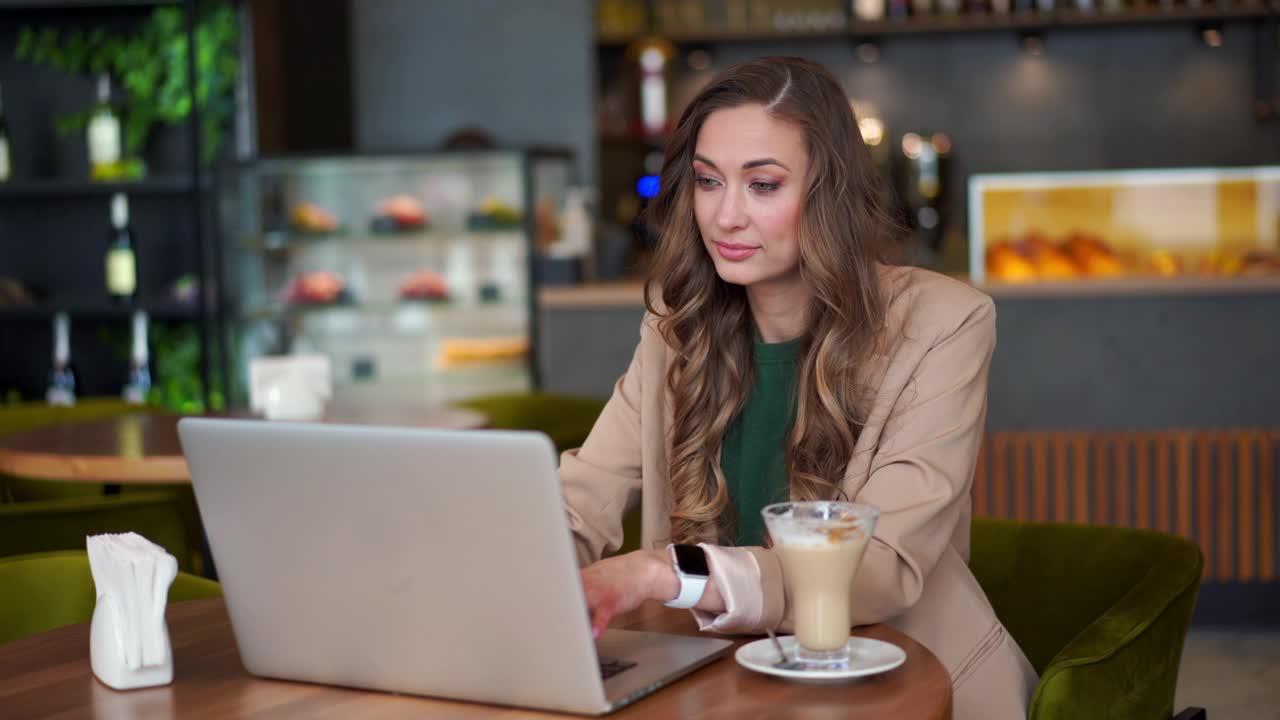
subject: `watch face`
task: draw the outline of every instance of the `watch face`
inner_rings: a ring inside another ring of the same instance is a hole
[[[677,565],[682,572],[689,575],[706,576],[710,574],[705,552],[702,548],[696,545],[688,545],[678,544],[673,546]]]

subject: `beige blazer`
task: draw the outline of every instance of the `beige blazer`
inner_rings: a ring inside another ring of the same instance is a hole
[[[1003,628],[968,567],[972,481],[985,418],[988,370],[995,343],[995,308],[990,298],[961,282],[915,268],[885,267],[879,272],[888,304],[888,347],[867,366],[864,381],[878,392],[843,479],[843,489],[854,501],[879,507],[881,515],[855,582],[851,600],[855,625],[888,622],[928,647],[948,669],[953,681],[955,718],[1023,718],[1037,677],[1023,654]],[[673,407],[665,381],[670,353],[651,316],[645,315],[635,356],[582,447],[564,453],[560,470],[567,510],[581,564],[589,564],[621,546],[623,515],[638,505],[642,508],[642,546],[662,547],[670,538],[667,452]],[[791,612],[778,558],[769,548],[707,548],[713,576],[729,607],[720,617],[697,612],[702,628],[725,632],[761,634],[767,626],[790,631]]]

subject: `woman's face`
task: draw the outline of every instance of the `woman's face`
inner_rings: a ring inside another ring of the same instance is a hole
[[[769,115],[761,105],[754,104],[714,111],[704,121],[696,141],[694,164],[694,211],[703,241],[722,281],[758,289],[775,288],[780,290],[800,283],[797,229],[809,160],[801,129]]]

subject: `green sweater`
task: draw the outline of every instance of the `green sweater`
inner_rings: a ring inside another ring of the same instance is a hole
[[[765,532],[761,509],[770,503],[786,501],[790,495],[786,463],[786,443],[794,421],[793,401],[797,356],[800,343],[798,339],[779,343],[754,342],[753,354],[755,367],[754,382],[742,411],[732,422],[724,436],[721,452],[721,467],[727,481],[729,497],[735,511],[736,525],[735,544],[739,546],[762,546]]]

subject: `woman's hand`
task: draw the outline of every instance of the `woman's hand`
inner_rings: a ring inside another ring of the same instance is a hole
[[[615,616],[635,609],[647,600],[669,601],[679,593],[679,585],[669,552],[664,550],[641,550],[601,560],[582,570],[582,580],[594,638],[599,638]]]

